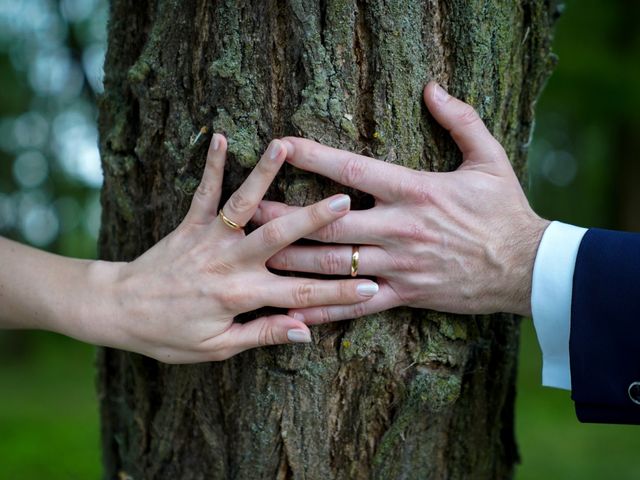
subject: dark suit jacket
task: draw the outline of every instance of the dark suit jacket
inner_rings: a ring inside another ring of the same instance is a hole
[[[574,273],[571,315],[570,346],[570,362],[573,398],[578,419],[583,422],[640,424],[640,234],[591,229],[584,236],[579,248]]]

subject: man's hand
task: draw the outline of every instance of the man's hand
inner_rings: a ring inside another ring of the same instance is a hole
[[[472,107],[450,96],[433,81],[424,89],[424,101],[435,119],[449,131],[463,154],[463,163],[456,172],[438,173],[416,171],[363,156],[330,148],[302,138],[284,137],[288,161],[299,168],[321,174],[343,184],[372,194],[376,200],[375,206],[368,210],[351,212],[307,238],[326,242],[326,246],[290,246],[269,259],[268,266],[276,269],[336,275],[349,275],[352,245],[360,245],[359,274],[378,277],[380,290],[375,297],[354,305],[333,305],[293,310],[288,313],[310,325],[366,315],[402,305],[456,313],[479,314],[502,311],[530,315],[531,278],[537,247],[548,222],[537,216],[530,207],[503,148],[491,134]],[[300,208],[264,200],[253,219],[262,224]]]

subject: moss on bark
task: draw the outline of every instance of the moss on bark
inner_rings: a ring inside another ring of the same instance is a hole
[[[553,64],[549,43],[556,8],[549,1],[439,0],[299,0],[255,2],[235,0],[113,0],[111,14],[104,94],[100,108],[101,147],[105,177],[102,199],[104,210],[100,244],[103,259],[132,260],[174,228],[184,215],[203,168],[208,134],[194,140],[203,127],[228,135],[230,152],[225,179],[225,196],[240,184],[272,136],[299,135],[413,168],[446,171],[457,167],[461,158],[446,133],[428,115],[421,99],[423,84],[433,78],[476,107],[508,153],[521,178],[532,128],[534,103]],[[509,316],[463,317],[418,310],[398,309],[362,319],[314,328],[314,345],[277,347],[247,352],[223,363],[172,367],[132,354],[105,349],[98,360],[106,478],[115,478],[121,472],[136,478],[306,478],[488,478],[508,478],[518,457],[513,434],[514,383],[518,333],[517,320]],[[287,167],[267,196],[303,206],[342,188],[324,179]],[[354,193],[356,209],[372,204],[368,195]]]

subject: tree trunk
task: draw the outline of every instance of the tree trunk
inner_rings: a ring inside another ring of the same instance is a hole
[[[476,107],[505,148],[518,172],[522,173],[532,128],[534,103],[553,64],[549,43],[555,11],[551,1],[441,0],[298,0],[255,2],[235,0],[116,0],[112,2],[104,94],[100,107],[101,148],[105,178],[102,200],[104,210],[100,245],[102,259],[132,260],[177,226],[185,213],[201,174],[211,131],[226,133],[230,152],[225,181],[225,196],[239,185],[272,137],[298,135],[417,169],[441,171],[456,169],[461,157],[445,131],[429,116],[420,97],[424,83],[433,78]],[[412,309],[398,309],[365,318],[314,328],[312,346],[282,346],[249,351],[224,362],[185,366],[165,365],[139,355],[106,349],[99,356],[99,381],[106,478],[356,479],[509,478],[518,457],[513,431],[514,389],[518,341],[518,320],[508,315],[465,317]],[[324,179],[287,166],[267,196],[302,206],[343,188]],[[371,197],[353,192],[355,209],[371,206]],[[196,137],[203,126],[210,133]]]

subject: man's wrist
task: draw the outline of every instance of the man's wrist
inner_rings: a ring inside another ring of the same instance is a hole
[[[551,222],[542,218],[531,212],[531,216],[523,222],[513,234],[511,239],[507,241],[507,271],[505,287],[505,307],[503,311],[524,316],[531,316],[531,297],[533,270],[536,256],[543,234]]]

